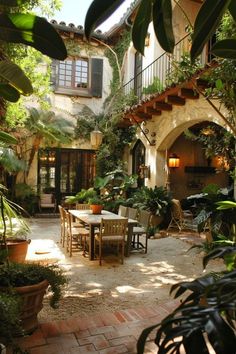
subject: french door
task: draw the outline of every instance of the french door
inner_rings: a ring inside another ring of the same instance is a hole
[[[95,175],[95,152],[90,150],[68,149],[62,149],[56,148],[54,149],[42,149],[39,151],[38,168],[38,180],[39,192],[54,193],[57,203],[60,203],[63,198],[68,195],[73,195],[82,189],[87,189],[93,186],[93,182]]]

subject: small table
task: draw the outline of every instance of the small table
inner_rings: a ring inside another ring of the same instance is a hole
[[[94,245],[95,227],[99,227],[101,223],[101,219],[124,219],[124,217],[122,217],[114,213],[104,210],[102,210],[101,214],[92,214],[91,210],[69,210],[70,213],[76,218],[77,218],[85,224],[89,226],[90,235],[89,242],[89,258],[90,260],[94,260]],[[137,224],[137,220],[129,219],[128,220],[128,230],[127,241],[125,249],[125,256],[129,256],[130,254],[132,240],[133,226]]]

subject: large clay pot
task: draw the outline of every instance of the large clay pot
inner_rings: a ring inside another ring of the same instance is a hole
[[[7,242],[9,259],[10,261],[15,262],[21,263],[25,261],[26,256],[28,248],[28,246],[30,242],[30,240],[16,239],[8,239]],[[3,247],[4,246],[0,246],[1,250]]]
[[[22,299],[22,306],[20,320],[21,318],[21,325],[24,330],[24,333],[27,334],[32,333],[38,326],[38,320],[37,316],[43,306],[43,298],[49,285],[47,280],[46,280],[34,285],[19,287],[13,289],[19,294]]]
[[[151,217],[150,224],[155,227],[156,226],[160,225],[163,221],[163,216],[153,215]]]
[[[103,205],[101,205],[91,204],[90,206],[90,210],[91,209],[93,214],[101,214],[102,208],[103,210]]]

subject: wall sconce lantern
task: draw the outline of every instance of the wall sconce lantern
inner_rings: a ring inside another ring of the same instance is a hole
[[[168,164],[169,168],[178,168],[180,165],[180,160],[179,156],[174,153],[172,153],[171,155],[170,153],[168,160]]]
[[[98,125],[96,125],[94,130],[90,133],[90,140],[91,146],[95,148],[96,149],[98,149],[102,142],[103,135],[101,131],[99,131],[98,127],[96,126]]]
[[[140,170],[140,178],[150,178],[150,166],[147,166],[143,164],[142,165],[141,164],[139,168]]]

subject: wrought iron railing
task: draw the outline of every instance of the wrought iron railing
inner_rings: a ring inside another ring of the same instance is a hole
[[[123,92],[127,95],[131,93],[137,97],[137,101],[143,100],[153,94],[163,92],[167,87],[182,81],[186,81],[187,77],[193,73],[199,68],[203,66],[212,59],[206,53],[210,52],[209,48],[211,45],[211,41],[208,45],[208,51],[204,50],[202,54],[197,61],[195,65],[191,65],[189,55],[191,42],[190,41],[190,36],[187,35],[175,45],[173,54],[164,53],[145,68],[123,86]]]

